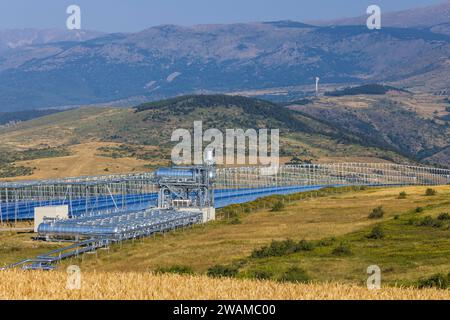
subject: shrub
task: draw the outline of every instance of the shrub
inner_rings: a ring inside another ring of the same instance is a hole
[[[440,220],[434,219],[430,216],[427,216],[419,220],[417,224],[420,226],[423,226],[434,227],[438,228],[443,226],[443,222]]]
[[[17,246],[14,245],[9,247],[4,247],[2,251],[6,253],[18,252],[21,251],[21,248]]]
[[[303,240],[297,243],[290,239],[282,241],[277,241],[273,240],[269,246],[264,246],[258,249],[253,250],[251,257],[254,258],[260,258],[271,257],[282,256],[290,254],[301,251],[310,251],[314,249],[313,243]]]
[[[159,267],[154,271],[157,273],[165,273],[184,274],[194,274],[194,273],[191,267],[187,266],[179,265],[174,265],[170,267]]]
[[[251,255],[254,258],[259,258],[275,256],[281,256],[296,252],[297,248],[297,246],[295,242],[289,239],[288,240],[280,241],[275,241],[273,240],[269,246],[263,246],[262,248],[254,250]]]
[[[371,219],[378,219],[383,217],[385,213],[382,206],[380,206],[378,207],[373,209],[371,213],[369,214],[368,218]]]
[[[213,277],[219,278],[220,277],[234,277],[236,276],[238,272],[238,268],[230,266],[218,265],[214,265],[208,269],[207,274],[208,276]]]
[[[332,254],[338,256],[342,256],[351,255],[352,253],[350,249],[347,245],[341,243],[339,246],[334,249],[333,248]]]
[[[428,188],[425,193],[426,196],[433,196],[437,194],[437,191],[434,189]]]
[[[297,251],[312,251],[314,248],[314,244],[311,242],[305,240],[301,240],[298,244],[297,247]]]
[[[442,221],[440,220],[435,219],[432,225],[433,226],[431,227],[440,228],[444,225]]]
[[[380,239],[384,238],[385,234],[383,228],[382,230],[381,226],[376,226],[372,229],[371,233],[367,236],[367,238],[372,239]]]
[[[447,213],[442,213],[438,215],[437,219],[442,221],[446,220],[450,220],[450,215]]]
[[[395,215],[394,218],[394,220],[397,220],[401,217],[399,215]]]
[[[285,282],[306,283],[310,281],[310,277],[309,276],[305,270],[297,267],[294,267],[290,268],[286,271],[283,274],[279,279],[279,281],[284,282]]]
[[[424,211],[424,208],[422,207],[417,207],[415,210],[416,213],[420,213]]]
[[[407,197],[407,193],[404,191],[400,192],[400,193],[398,197],[398,199],[406,199]]]
[[[231,220],[230,220],[229,224],[233,225],[237,225],[242,223],[242,221],[237,217],[235,217]]]
[[[272,278],[272,273],[269,272],[264,270],[256,270],[255,272],[254,270],[251,277],[255,279],[262,280],[268,280]]]
[[[431,276],[430,277],[419,280],[418,287],[421,288],[428,288],[432,287],[441,289],[445,289],[449,287],[449,277],[442,274],[435,274]]]
[[[5,166],[0,167],[0,178],[8,178],[20,176],[28,176],[33,174],[33,169],[28,167],[22,166],[16,166],[13,164],[8,164]]]
[[[323,239],[316,242],[316,246],[323,247],[331,246],[334,243],[335,239],[336,238],[332,238],[330,239]]]
[[[284,202],[281,200],[280,200],[276,202],[272,207],[271,211],[273,212],[277,212],[283,210],[285,207]]]

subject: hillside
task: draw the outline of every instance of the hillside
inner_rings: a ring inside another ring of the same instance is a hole
[[[391,148],[407,156],[414,158],[419,161],[435,165],[450,166],[450,161],[446,154],[450,145],[450,127],[448,119],[449,113],[448,102],[441,96],[411,94],[403,91],[392,91],[388,94],[364,95],[356,90],[345,89],[336,91],[333,97],[324,97],[292,104],[289,108],[293,109],[325,122],[331,126],[349,131],[372,143]]]
[[[42,110],[31,110],[27,111],[7,112],[0,112],[0,127],[6,125],[10,125],[18,122],[30,120],[36,118],[42,117],[43,116],[52,114],[60,111],[61,110],[51,109],[46,110],[44,109]]]
[[[273,90],[281,87],[291,96],[302,96],[306,92],[295,87],[305,85],[313,85],[315,77],[320,76],[321,85],[339,84],[357,84],[373,82],[399,83],[399,87],[424,92],[436,92],[448,90],[450,36],[441,30],[446,26],[431,28],[409,28],[385,27],[380,30],[370,31],[364,26],[315,26],[292,21],[276,21],[225,25],[199,25],[186,27],[171,25],[156,26],[136,33],[102,35],[77,41],[63,41],[65,37],[55,37],[53,41],[33,42],[26,46],[8,50],[0,56],[0,111],[42,108],[59,106],[114,103],[125,106],[185,94],[210,93],[225,93],[249,90]],[[420,9],[413,14],[420,15]]]
[[[103,34],[100,32],[81,30],[77,30],[71,31],[63,29],[33,29],[29,28],[27,29],[20,29],[0,30],[0,57],[5,56],[18,51],[25,53],[32,46],[37,46],[57,42],[79,42],[84,41],[98,37]]]
[[[124,109],[110,108],[85,108],[70,110],[20,123],[13,127],[0,129],[0,143],[5,154],[23,153],[24,160],[16,159],[15,165],[34,168],[35,175],[30,177],[53,177],[57,176],[104,173],[104,169],[111,173],[147,169],[155,165],[169,164],[170,158],[170,151],[175,144],[170,142],[171,133],[178,128],[192,129],[194,121],[203,120],[203,129],[216,128],[224,132],[228,128],[256,129],[261,128],[280,129],[281,141],[280,154],[284,162],[296,157],[304,161],[387,161],[408,162],[409,160],[395,152],[383,150],[380,146],[358,136],[347,130],[337,129],[333,126],[312,118],[304,113],[299,113],[269,102],[242,97],[217,95],[204,96],[186,96],[153,103],[143,104],[135,108]],[[40,160],[27,157],[30,149],[46,149],[64,148],[73,154],[63,157],[52,157]],[[79,171],[69,169],[74,166],[78,167]],[[125,163],[132,164],[124,167]]]
[[[364,85],[352,87],[348,87],[343,89],[325,92],[324,96],[330,96],[337,97],[353,95],[364,95],[362,94],[371,95],[383,95],[389,92],[400,92],[407,93],[408,91],[390,86],[375,84],[367,84],[369,85]]]
[[[382,21],[383,26],[406,28],[409,27],[431,27],[441,25],[450,22],[450,1],[446,0],[442,0],[441,3],[424,7],[419,7],[406,10],[391,12],[383,12]],[[364,16],[327,21],[313,22],[322,25],[366,25],[367,15]]]

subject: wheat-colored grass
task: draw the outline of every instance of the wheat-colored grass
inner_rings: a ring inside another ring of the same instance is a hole
[[[66,290],[67,275],[62,272],[40,272],[6,271],[0,273],[0,299],[128,299],[149,300],[184,299],[232,299],[254,299],[258,300],[263,299],[276,300],[281,299],[292,300],[335,299],[367,300],[380,299],[450,299],[450,291],[446,290],[403,288],[395,288],[389,287],[374,291],[369,290],[363,287],[335,283],[315,284],[303,284],[281,283],[266,281],[242,280],[226,278],[220,279],[215,279],[204,276],[185,276],[168,274],[158,275],[147,273],[82,273],[80,290]]]
[[[144,165],[149,164],[149,161],[132,158],[128,157],[115,159],[113,158],[101,156],[101,151],[97,151],[102,147],[108,147],[121,145],[118,143],[91,142],[79,144],[69,147],[71,155],[62,157],[45,158],[15,162],[17,166],[22,166],[35,168],[31,176],[9,178],[3,180],[22,180],[51,179],[101,174],[119,174],[128,173],[136,171],[147,171]],[[107,173],[104,168],[108,169]]]

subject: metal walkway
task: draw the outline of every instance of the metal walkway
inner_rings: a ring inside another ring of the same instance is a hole
[[[5,270],[20,267],[25,270],[52,270],[56,268],[55,264],[59,262],[64,259],[72,257],[76,257],[87,252],[93,252],[99,248],[108,246],[110,242],[108,240],[100,239],[94,239],[90,240],[87,240],[73,244],[63,248],[51,251],[45,254],[37,256],[37,257],[20,261],[2,268],[0,270]]]

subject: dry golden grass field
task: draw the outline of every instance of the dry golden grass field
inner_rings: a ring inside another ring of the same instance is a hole
[[[203,276],[157,275],[150,273],[124,273],[120,272],[106,273],[81,272],[81,289],[67,290],[67,275],[62,272],[42,272],[8,271],[0,273],[0,299],[124,299],[151,300],[180,299],[193,300],[204,299],[233,300],[237,299],[274,300],[305,300],[348,299],[354,300],[401,299],[421,299],[446,300],[450,299],[450,291],[430,289],[398,288],[388,287],[373,291],[357,286],[336,283],[310,284],[297,284],[224,278],[220,279],[214,279]]]
[[[118,174],[129,173],[135,171],[146,171],[145,165],[150,161],[141,160],[130,157],[116,158],[101,156],[98,148],[105,147],[118,146],[118,143],[92,142],[80,144],[69,147],[70,154],[69,156],[50,158],[46,158],[23,161],[16,162],[16,165],[34,168],[32,176],[10,178],[7,180],[26,180],[49,179],[69,177],[86,176],[100,174]]]

